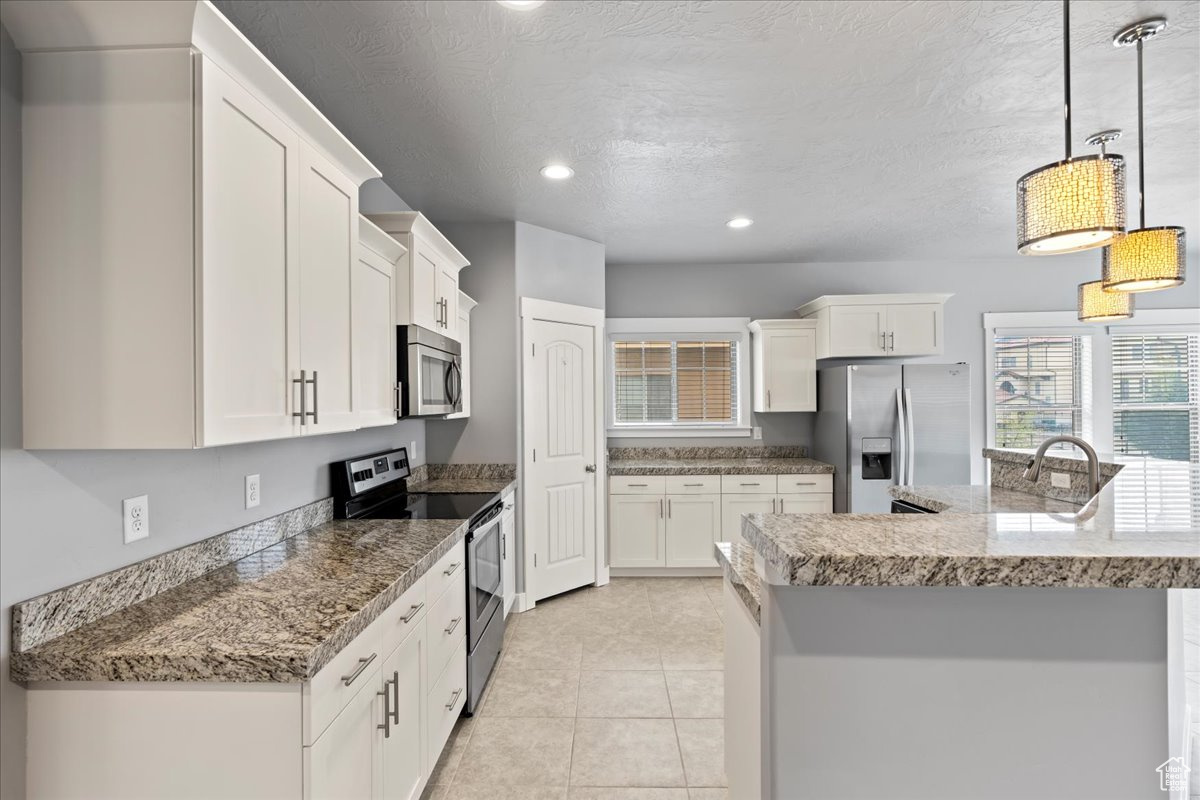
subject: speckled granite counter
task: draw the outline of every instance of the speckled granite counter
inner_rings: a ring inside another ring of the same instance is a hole
[[[299,682],[310,678],[374,620],[466,533],[466,520],[390,521],[337,521],[323,524],[115,612],[11,656],[10,673],[15,681],[160,681]]]
[[[1200,515],[1192,499],[1200,494],[1200,468],[1180,462],[1151,461],[1127,464],[1093,500],[1075,513],[994,513],[919,515],[857,514],[819,515],[745,515],[742,534],[764,558],[774,581],[799,585],[920,586],[1018,586],[1200,588]]]
[[[715,546],[715,553],[724,575],[748,609],[756,622],[761,623],[761,582],[755,569],[753,549],[744,543],[717,542]]]
[[[503,493],[515,484],[514,480],[506,478],[439,478],[408,485],[408,491],[415,493],[450,494],[457,493]]]
[[[935,512],[954,513],[1062,513],[1073,514],[1081,509],[1083,505],[990,485],[962,485],[956,486],[893,486],[889,491],[892,497]]]
[[[833,466],[807,457],[807,448],[786,446],[766,447],[622,448],[609,449],[608,475],[691,475],[756,474],[802,474],[833,473]]]

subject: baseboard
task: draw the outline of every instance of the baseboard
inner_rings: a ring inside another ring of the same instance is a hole
[[[625,577],[722,577],[722,571],[720,567],[712,567],[675,568],[661,567],[638,567],[610,568],[610,574],[612,578]]]
[[[533,608],[534,604],[530,602],[527,602],[527,597],[526,593],[522,592],[515,595],[512,610],[515,613],[521,613],[529,610]]]

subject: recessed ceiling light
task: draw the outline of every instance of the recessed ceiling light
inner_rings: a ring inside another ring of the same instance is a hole
[[[545,0],[496,0],[500,5],[509,9],[526,11],[534,9],[544,4]]]
[[[567,166],[562,164],[551,164],[544,167],[540,170],[541,175],[552,180],[564,180],[574,176],[574,170]]]
[[[731,219],[726,223],[727,227],[734,229],[741,229],[749,227],[753,224],[753,220],[746,217],[736,217]]]

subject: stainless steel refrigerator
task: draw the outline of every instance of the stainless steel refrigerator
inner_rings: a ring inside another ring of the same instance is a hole
[[[857,365],[826,368],[818,371],[818,404],[812,457],[834,465],[834,512],[887,513],[892,505],[888,488],[894,485],[961,485],[970,483],[970,369],[966,363],[953,364]]]

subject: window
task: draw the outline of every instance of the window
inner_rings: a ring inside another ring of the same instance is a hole
[[[1087,436],[1083,387],[1090,373],[1090,337],[1075,335],[1055,336],[997,335],[994,340],[995,364],[993,380],[995,413],[994,436],[995,446],[1005,448],[1034,448],[1048,436],[1064,434]]]
[[[610,320],[610,390],[609,429],[612,436],[683,435],[744,435],[745,394],[748,375],[743,374],[746,357],[746,320]]]
[[[1200,335],[1184,333],[1137,334],[1117,334],[1112,337],[1112,382],[1113,450],[1118,454],[1200,463]]]

